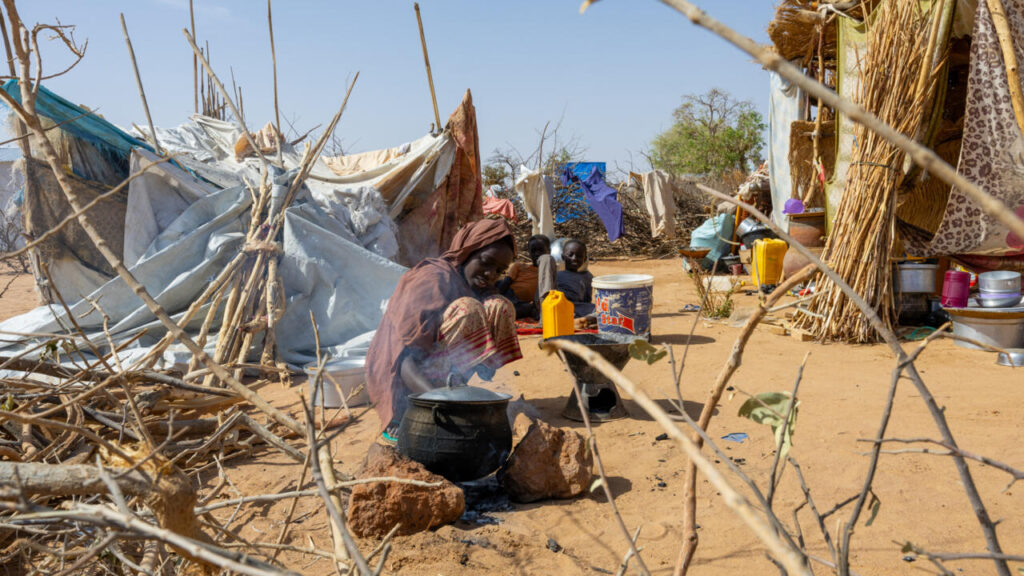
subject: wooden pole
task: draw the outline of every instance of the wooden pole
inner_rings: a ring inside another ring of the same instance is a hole
[[[25,200],[21,206],[22,226],[29,243],[35,238],[35,231],[31,225],[31,209],[32,203],[26,200],[35,194],[35,182],[32,176],[32,160],[31,147],[26,126],[15,113],[13,121],[16,138],[25,163],[24,192]],[[42,272],[39,250],[33,248],[28,251],[28,258],[35,282],[35,290],[41,303],[51,303],[54,299],[48,282]],[[4,45],[11,77],[16,77],[17,73],[14,63],[14,58],[4,16],[0,13],[0,32],[2,32]]]
[[[199,87],[198,64],[197,56],[193,53],[193,67],[194,89],[194,113],[199,113]],[[191,35],[195,38],[195,24],[193,0],[189,0],[189,9],[191,29]]]
[[[273,86],[276,132],[275,137],[277,149],[277,160],[279,164],[283,161],[282,154],[282,137],[279,110],[278,97],[278,88],[276,58],[272,19],[271,0],[267,0],[267,12],[273,72]]]
[[[157,154],[163,157],[163,152],[158,141],[142,82],[132,44],[127,29],[126,22],[122,12],[120,18],[123,33],[132,63],[135,78],[144,109],[153,143]]]
[[[442,129],[437,104],[435,91],[429,59],[423,26],[419,7],[418,3],[414,3],[414,8],[416,13],[426,70],[428,78],[435,119],[435,129],[434,133],[439,133]]]
[[[1024,133],[1024,97],[1022,93],[1017,60],[1013,45],[1013,35],[1010,29],[1004,7],[999,0],[986,0],[1004,59],[1011,102],[1019,129]]]

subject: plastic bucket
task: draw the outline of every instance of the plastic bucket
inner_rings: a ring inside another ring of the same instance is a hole
[[[651,328],[651,311],[653,304],[653,291],[654,279],[652,275],[638,274],[619,274],[595,277],[592,283],[598,317],[598,328],[600,333],[641,337],[649,340]]]
[[[322,377],[318,383],[314,378],[316,371],[316,363],[309,364],[304,368],[308,378],[309,391],[312,397],[314,406],[322,406],[326,408],[338,408],[343,405],[341,395],[343,394],[348,398],[347,402],[349,407],[369,404],[369,399],[365,386],[366,378],[365,357],[354,356],[330,360],[326,363]],[[364,389],[353,396],[353,392],[361,385]]]

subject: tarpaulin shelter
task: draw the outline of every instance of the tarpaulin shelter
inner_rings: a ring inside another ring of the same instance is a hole
[[[244,250],[254,196],[249,187],[258,187],[265,173],[271,187],[269,212],[283,217],[279,262],[285,307],[276,325],[278,358],[296,368],[314,359],[317,351],[309,315],[317,320],[322,352],[340,356],[351,342],[360,342],[378,325],[384,306],[405,268],[394,261],[414,262],[443,251],[460,225],[481,215],[480,168],[474,110],[469,92],[441,134],[426,136],[383,155],[316,159],[298,197],[288,207],[281,204],[302,160],[302,154],[286,144],[282,147],[282,166],[267,166],[255,157],[236,157],[236,143],[242,139],[241,129],[230,123],[198,115],[176,128],[155,130],[160,146],[177,161],[160,163],[148,146],[99,118],[60,136],[88,142],[115,142],[106,148],[109,164],[118,168],[122,152],[127,155],[124,173],[136,175],[126,190],[106,201],[106,210],[91,214],[111,247],[175,321],[182,322],[184,312],[235,255]],[[104,325],[115,342],[132,341],[119,355],[127,361],[143,356],[166,331],[121,279],[94,253],[91,240],[72,224],[42,256],[45,263],[68,262],[49,271],[80,325],[92,341],[106,343]],[[61,332],[68,319],[61,309],[43,307],[0,324],[0,331],[20,333]],[[43,207],[64,199],[47,165],[30,160],[29,175],[40,184],[25,197]],[[109,184],[72,176],[72,182],[88,200],[111,189]],[[178,364],[191,356],[177,344],[164,353],[164,364]],[[209,304],[185,328],[197,331]],[[106,317],[91,306],[91,302],[99,302]]]

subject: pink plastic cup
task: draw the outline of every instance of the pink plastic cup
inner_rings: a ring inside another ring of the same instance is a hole
[[[944,276],[944,280],[942,289],[941,304],[943,307],[956,308],[962,308],[967,307],[969,298],[970,274],[966,272],[954,270],[947,270]]]

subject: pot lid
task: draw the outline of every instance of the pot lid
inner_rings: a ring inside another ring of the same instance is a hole
[[[489,402],[506,401],[510,399],[512,395],[495,392],[486,388],[471,386],[461,386],[457,387],[442,387],[423,393],[412,395],[409,398],[431,401],[454,402]]]

